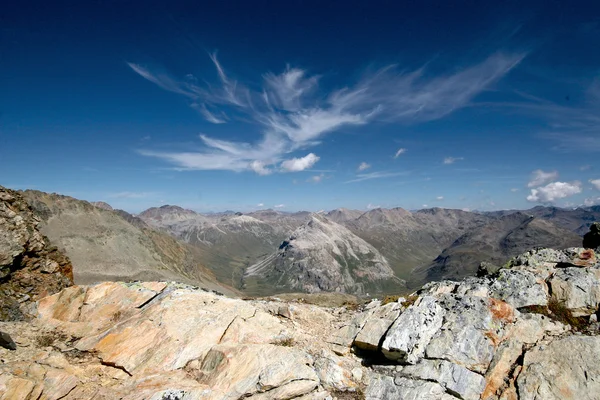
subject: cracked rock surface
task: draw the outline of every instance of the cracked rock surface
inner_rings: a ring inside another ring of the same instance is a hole
[[[0,330],[9,334],[18,346],[16,350],[0,348],[0,399],[125,399],[129,400],[238,399],[430,399],[441,400],[464,399],[600,399],[600,341],[598,321],[600,266],[593,251],[576,248],[561,251],[537,248],[518,257],[495,274],[456,282],[446,281],[431,283],[412,295],[384,304],[377,299],[358,307],[324,307],[275,299],[240,300],[174,282],[108,282],[90,286],[72,286],[35,302],[35,318],[30,321],[0,321]]]

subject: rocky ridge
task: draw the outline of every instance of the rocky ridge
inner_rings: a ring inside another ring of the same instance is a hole
[[[27,203],[19,193],[0,186],[0,320],[16,320],[28,318],[32,312],[31,308],[36,300],[57,292],[73,283],[73,277],[72,266],[68,258],[55,247],[51,246],[48,239],[40,231],[40,220],[36,217]]]
[[[235,291],[223,284],[217,282],[213,272],[203,265],[204,257],[202,249],[186,244],[167,234],[150,228],[144,221],[123,211],[109,209],[67,196],[29,190],[21,193],[41,222],[40,227],[41,232],[49,237],[73,262],[75,284],[87,284],[105,281],[155,280],[172,280],[195,284],[232,295]]]
[[[598,321],[600,298],[600,265],[593,250],[572,248],[561,251],[539,248],[521,254],[494,275],[430,283],[410,296],[372,301],[357,307],[321,307],[272,299],[242,300],[229,298],[186,285],[164,282],[128,283],[104,283],[92,286],[74,286],[38,301],[37,318],[30,323],[18,322],[0,323],[0,329],[14,337],[18,350],[0,349],[0,398],[5,399],[242,399],[465,399],[597,399],[600,392],[600,328]]]

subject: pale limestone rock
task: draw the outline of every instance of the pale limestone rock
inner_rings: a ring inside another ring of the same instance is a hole
[[[68,394],[78,385],[79,381],[76,377],[61,370],[51,368],[46,371],[43,383],[44,387],[40,400],[57,400],[63,398]]]
[[[558,268],[552,277],[550,283],[552,290],[552,298],[563,304],[572,312],[573,316],[587,316],[596,312],[600,303],[600,270],[596,268],[585,268],[571,267],[569,268]]]
[[[388,359],[395,360],[401,360],[414,364],[423,356],[426,347],[432,338],[442,325],[445,311],[438,303],[434,297],[429,296],[425,296],[418,299],[416,303],[411,306],[399,316],[390,328],[382,345],[382,352]]]
[[[481,375],[460,366],[444,360],[429,360],[423,359],[418,364],[405,366],[400,373],[402,376],[410,378],[436,382],[443,386],[448,391],[456,394],[465,400],[478,400],[485,386],[485,380]]]
[[[35,383],[30,380],[16,377],[7,374],[0,376],[0,400],[6,400],[25,399],[29,398],[34,390]]]
[[[356,391],[359,387],[360,378],[362,378],[362,372],[359,367],[351,371],[344,365],[346,360],[332,354],[325,354],[316,359],[314,366],[321,383],[324,388],[329,390],[346,391]],[[359,371],[360,376],[357,380],[355,370]]]
[[[517,383],[519,398],[523,400],[597,400],[600,393],[600,365],[598,361],[600,357],[600,336],[570,336],[565,338],[554,341],[547,345],[539,345],[526,353],[523,364],[523,369],[518,378]]]
[[[388,376],[376,375],[372,380],[365,393],[365,400],[389,400],[393,399],[412,400],[456,400],[456,398],[447,394],[442,386],[433,382],[428,382],[420,380],[413,380],[402,377],[393,378]]]
[[[504,301],[516,308],[533,305],[539,305],[543,306],[547,305],[548,295],[546,285],[543,278],[529,271],[513,269],[503,269],[499,272],[499,276],[495,279],[491,285],[490,296]]]
[[[378,350],[381,339],[395,320],[400,314],[402,306],[401,306],[400,302],[393,302],[380,307],[376,308],[373,313],[366,322],[354,340],[354,345],[361,349],[373,351]]]
[[[441,327],[426,345],[425,352],[427,358],[445,359],[480,373],[485,373],[493,357],[496,347],[503,335],[503,326],[514,321],[514,311],[510,305],[501,301],[487,298],[466,296],[461,297],[450,295],[444,295],[439,298],[438,303],[445,311],[444,321]]]

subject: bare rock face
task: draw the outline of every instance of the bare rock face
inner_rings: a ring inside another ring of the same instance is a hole
[[[170,282],[104,283],[92,286],[72,286],[37,302],[37,317],[30,322],[0,322],[0,329],[16,340],[16,350],[0,348],[0,399],[181,399],[363,399],[370,400],[409,399],[420,400],[597,399],[600,392],[600,338],[598,286],[600,282],[600,266],[594,253],[579,247],[564,250],[534,249],[512,260],[507,267],[492,275],[431,283],[409,296],[352,307],[323,307],[300,303],[286,303],[276,299],[241,300],[229,298],[190,286]]]
[[[57,292],[72,284],[73,277],[71,264],[68,258],[48,243],[48,239],[39,232],[39,220],[19,193],[0,186],[0,320],[15,320],[28,318],[32,302]]]
[[[247,268],[245,279],[259,278],[270,283],[275,287],[286,288],[291,291],[316,292],[322,291],[364,294],[370,290],[379,291],[385,285],[399,286],[404,282],[396,278],[386,259],[375,248],[343,226],[332,221],[321,215],[314,214],[308,223],[298,228],[280,245],[279,250],[257,263]]]

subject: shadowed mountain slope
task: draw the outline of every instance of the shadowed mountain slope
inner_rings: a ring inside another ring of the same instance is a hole
[[[41,231],[66,253],[72,261],[75,283],[85,284],[103,281],[126,280],[174,280],[186,282],[229,293],[234,293],[231,289],[219,284],[211,271],[202,264],[202,249],[182,243],[167,234],[152,229],[141,220],[123,211],[112,211],[97,207],[87,202],[64,196],[29,190],[21,193],[42,221]]]

